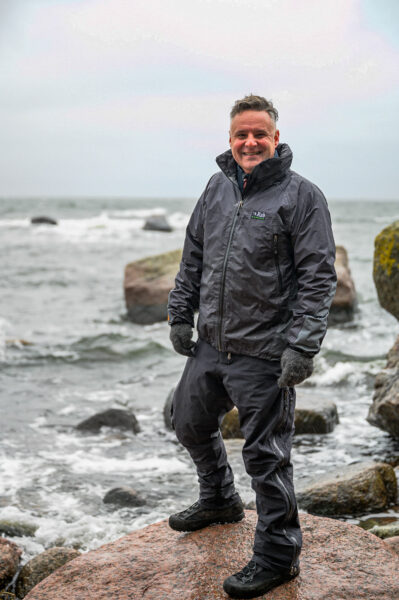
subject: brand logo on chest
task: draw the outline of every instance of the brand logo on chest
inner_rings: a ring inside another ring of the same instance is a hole
[[[265,220],[266,214],[265,212],[259,211],[253,211],[251,215],[251,219],[264,220]]]

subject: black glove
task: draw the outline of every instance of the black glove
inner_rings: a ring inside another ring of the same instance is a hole
[[[171,326],[170,339],[176,352],[182,355],[190,357],[194,356],[193,349],[195,346],[195,342],[191,339],[193,334],[193,330],[190,324],[186,323],[178,323]]]
[[[313,370],[313,359],[309,356],[294,350],[288,347],[284,351],[281,358],[282,373],[277,383],[280,388],[294,386],[302,382],[312,374]]]

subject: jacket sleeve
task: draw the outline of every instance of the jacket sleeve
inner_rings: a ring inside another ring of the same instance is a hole
[[[168,320],[170,325],[177,323],[188,323],[194,328],[194,312],[199,308],[200,291],[200,287],[202,272],[203,250],[203,221],[205,190],[198,201],[187,226],[185,239],[180,267],[175,280],[175,286],[169,294],[168,305]]]
[[[336,275],[334,266],[335,258],[335,245],[332,231],[331,220],[326,201],[322,193],[319,189],[308,182],[303,182],[299,189],[298,199],[291,223],[291,236],[297,284],[297,292],[293,305],[293,322],[288,332],[287,338],[289,346],[296,350],[313,355],[318,352],[326,332],[329,309],[335,294],[336,286]]]

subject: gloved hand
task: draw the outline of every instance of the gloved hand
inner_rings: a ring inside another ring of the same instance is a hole
[[[195,346],[195,342],[191,339],[193,334],[193,330],[190,324],[186,323],[177,323],[171,326],[170,339],[173,345],[175,351],[180,354],[185,356],[192,357],[194,352],[192,351]]]
[[[288,347],[284,351],[281,358],[282,373],[277,383],[280,388],[294,386],[302,382],[312,374],[313,370],[313,359],[306,355],[296,351]]]

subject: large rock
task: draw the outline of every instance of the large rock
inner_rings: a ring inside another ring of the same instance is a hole
[[[132,431],[134,433],[138,433],[140,429],[138,422],[134,414],[129,411],[118,409],[110,409],[96,414],[86,419],[77,425],[77,429],[83,431],[98,432],[103,426]]]
[[[54,219],[50,217],[44,216],[38,216],[36,217],[32,217],[31,220],[31,224],[35,224],[35,225],[39,224],[56,225],[58,224],[57,220]]]
[[[381,231],[375,239],[374,263],[373,270],[373,276],[380,304],[386,310],[399,320],[399,219]]]
[[[0,520],[0,534],[10,537],[21,537],[26,536],[30,537],[34,536],[37,529],[36,525],[14,521],[6,520]]]
[[[297,396],[295,412],[295,434],[323,434],[332,432],[339,421],[337,408],[334,402],[320,398],[316,401],[312,398]]]
[[[125,267],[124,282],[124,292],[128,318],[137,324],[149,324],[167,319],[167,304],[169,291],[174,287],[174,281],[180,265],[182,249],[172,251],[149,257],[130,263]],[[354,284],[349,268],[347,252],[343,246],[337,246],[335,266],[338,280],[336,293],[331,308],[329,316],[329,324],[341,323],[352,319],[356,306],[356,293]]]
[[[4,538],[0,537],[0,589],[6,586],[12,579],[17,571],[22,551],[16,544]]]
[[[380,428],[388,432],[394,436],[399,437],[399,336],[388,354],[388,359],[385,369],[376,376],[375,383],[375,390],[373,398],[373,402],[370,407],[367,419],[370,424]]]
[[[123,487],[114,488],[108,491],[104,497],[103,502],[107,504],[111,504],[117,507],[135,507],[144,505],[146,503],[145,499],[140,496],[137,491],[131,488],[125,486],[121,486]]]
[[[25,600],[108,600],[112,598],[123,600],[227,600],[222,588],[224,578],[237,570],[251,558],[256,515],[254,511],[247,511],[245,520],[237,524],[213,526],[193,533],[181,534],[171,530],[165,521],[154,524],[88,553],[67,564],[31,591]],[[301,517],[304,541],[301,563],[300,577],[262,596],[265,600],[391,600],[399,598],[399,558],[381,540],[353,525],[334,520],[305,515]]]
[[[161,254],[130,263],[125,267],[124,284],[125,301],[129,319],[140,324],[146,324],[167,320],[167,304],[169,291],[174,287],[174,282],[180,263],[182,251],[181,249]]]
[[[152,230],[164,232],[169,232],[174,231],[164,215],[154,215],[147,218],[142,229],[147,230]]]
[[[399,519],[390,523],[383,525],[376,525],[372,527],[369,531],[382,539],[399,536]]]
[[[312,514],[336,516],[341,515],[358,515],[387,508],[397,500],[397,483],[395,473],[392,467],[387,464],[369,461],[341,467],[306,483],[299,483],[296,487],[296,493],[299,506]]]
[[[16,587],[16,593],[20,598],[24,598],[31,589],[61,566],[77,557],[81,554],[76,549],[61,547],[53,547],[38,555],[25,564],[18,576]]]
[[[399,555],[399,536],[395,536],[395,537],[388,538],[384,540],[384,543],[393,551],[397,554]]]
[[[336,253],[335,268],[337,275],[337,286],[335,295],[330,309],[329,318],[329,325],[337,324],[352,320],[356,306],[356,292],[349,265],[347,251],[343,246],[336,246]]]
[[[295,434],[311,434],[315,433],[319,434],[330,433],[339,421],[336,404],[331,401],[320,399],[316,400],[300,396],[301,397],[297,397],[295,413]],[[243,438],[239,423],[238,409],[234,408],[224,416],[221,426],[222,435],[224,439],[235,438]]]

